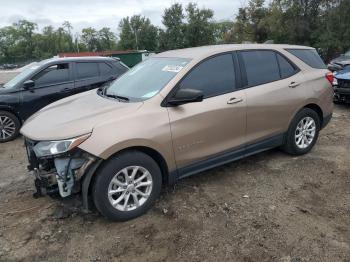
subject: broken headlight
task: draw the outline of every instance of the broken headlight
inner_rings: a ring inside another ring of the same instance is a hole
[[[73,149],[78,146],[86,140],[87,140],[90,135],[91,134],[87,134],[75,138],[63,140],[55,141],[43,141],[36,144],[33,149],[37,157],[43,157],[60,154],[67,152]]]

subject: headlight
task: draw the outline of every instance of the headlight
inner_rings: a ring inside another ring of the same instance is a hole
[[[33,149],[37,157],[42,157],[60,154],[67,152],[73,149],[82,143],[86,140],[87,140],[90,135],[91,134],[87,134],[82,136],[70,139],[57,141],[46,141],[40,142],[35,145]]]

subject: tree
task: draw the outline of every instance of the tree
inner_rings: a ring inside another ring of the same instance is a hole
[[[122,49],[151,50],[156,50],[158,45],[157,43],[158,35],[158,29],[153,25],[151,23],[149,19],[138,15],[133,15],[135,16],[123,18],[120,23],[119,26],[121,32],[119,36],[120,40],[119,41],[119,47]]]
[[[82,29],[81,41],[86,47],[88,51],[99,51],[100,49],[100,45],[98,35],[98,31],[97,33],[96,29],[89,27],[90,28],[86,28]]]
[[[183,13],[183,9],[181,4],[176,3],[169,8],[165,9],[164,13],[162,17],[162,22],[166,30],[160,30],[160,47],[162,50],[171,49],[176,49],[184,47],[185,43],[185,26],[183,21],[185,16]]]
[[[231,36],[232,31],[234,23],[231,21],[221,21],[223,22],[218,22],[214,23],[214,35],[215,43],[217,44],[232,43],[230,36]]]
[[[110,28],[106,27],[103,28],[98,31],[99,37],[100,46],[101,50],[112,50],[116,48],[116,37],[114,33],[112,32]]]
[[[186,42],[185,45],[191,47],[212,44],[214,43],[214,26],[212,22],[213,15],[213,11],[210,9],[199,9],[196,4],[190,2],[186,8],[187,16],[186,15],[187,23],[185,29],[185,38]]]

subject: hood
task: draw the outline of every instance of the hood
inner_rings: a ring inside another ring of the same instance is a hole
[[[120,102],[116,100],[102,97],[97,94],[96,90],[91,91],[72,96],[58,101],[42,109],[28,119],[24,124],[21,130],[21,134],[30,139],[37,141],[54,140],[58,140],[76,137],[85,134],[90,133],[96,125],[102,124],[107,121],[115,120],[116,121],[128,114],[137,111],[142,104],[141,102],[137,103],[130,103]]]
[[[334,74],[335,78],[342,80],[350,80],[350,68],[346,69],[339,71]]]
[[[345,66],[343,65],[347,65],[350,64],[350,57],[348,56],[341,56],[337,58],[336,58],[331,61],[331,63],[335,63]]]

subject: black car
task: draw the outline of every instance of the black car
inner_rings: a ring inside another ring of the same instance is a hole
[[[350,66],[350,49],[349,51],[334,59],[328,64],[328,69],[332,71],[332,72],[342,70],[349,66]]]
[[[77,58],[56,58],[42,61],[32,65],[1,87],[0,88],[0,143],[9,141],[17,137],[22,123],[34,113],[49,104],[65,97],[100,87],[105,84],[114,80],[129,69],[129,68],[117,59],[104,57],[81,57]]]

